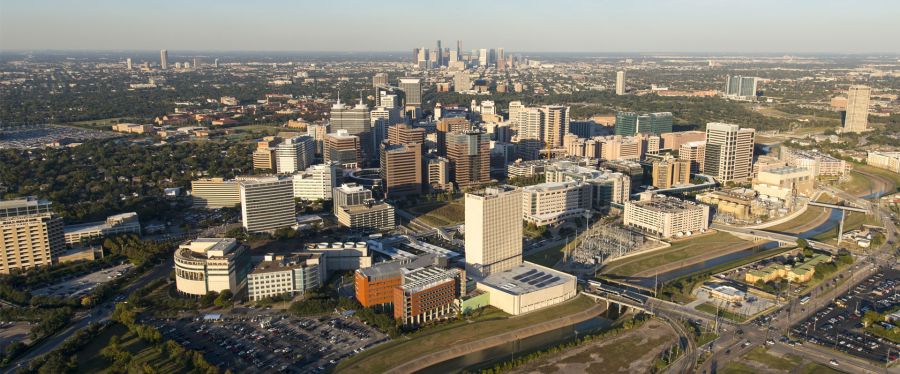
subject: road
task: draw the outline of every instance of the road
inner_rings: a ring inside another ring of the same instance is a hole
[[[709,227],[719,231],[734,233],[734,234],[751,236],[771,241],[776,241],[786,243],[796,243],[800,236],[767,231],[763,229],[753,229],[730,226],[714,223]],[[826,250],[834,252],[837,248],[833,246],[810,239],[806,239],[810,246],[816,249]]]
[[[43,340],[36,346],[31,348],[22,356],[12,362],[4,373],[13,373],[17,368],[27,366],[30,361],[55,349],[69,337],[79,330],[86,327],[91,323],[95,323],[108,320],[114,308],[115,302],[109,301],[97,305],[87,312],[78,313],[66,328]],[[172,270],[174,265],[173,261],[170,256],[170,259],[158,265],[129,284],[119,294],[129,295],[136,290],[156,279],[168,276]]]

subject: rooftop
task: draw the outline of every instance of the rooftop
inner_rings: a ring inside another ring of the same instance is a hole
[[[575,277],[571,275],[527,262],[523,263],[507,271],[491,274],[480,282],[494,289],[514,295],[521,295],[531,293],[539,290],[564,284],[573,281]]]

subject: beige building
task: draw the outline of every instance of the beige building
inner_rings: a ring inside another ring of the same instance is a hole
[[[834,157],[828,154],[814,150],[799,150],[782,147],[781,157],[788,165],[812,170],[813,175],[817,177],[824,177],[841,178],[846,177],[848,173],[851,169],[851,165],[845,161]]]
[[[357,167],[360,163],[361,159],[361,148],[360,138],[355,135],[350,135],[347,130],[339,130],[336,132],[325,135],[323,150],[323,157],[326,164],[333,162],[338,162],[344,168],[352,169]]]
[[[153,125],[147,124],[121,123],[112,126],[113,131],[126,133],[139,134],[151,134],[155,131]]]
[[[337,172],[335,164],[321,164],[310,166],[303,171],[292,175],[293,193],[294,198],[299,198],[306,201],[327,200],[332,200],[332,190],[336,183]]]
[[[254,170],[266,170],[274,172],[276,169],[276,148],[278,144],[278,139],[273,136],[269,136],[257,141],[257,147],[252,154],[253,166]]]
[[[575,217],[582,217],[591,210],[591,195],[592,189],[591,185],[578,181],[567,181],[563,182],[547,182],[522,188],[522,201],[523,219],[537,226],[541,226],[559,223],[567,219]]]
[[[336,216],[339,224],[352,229],[367,231],[384,231],[396,228],[394,207],[389,204],[370,199],[359,205],[349,205],[339,208]]]
[[[265,254],[263,261],[256,265],[247,277],[248,300],[257,301],[270,297],[284,295],[292,297],[321,287],[325,280],[324,257],[318,253],[303,253],[284,256],[284,255]]]
[[[674,151],[675,150],[680,150],[683,144],[693,142],[701,142],[706,140],[706,133],[703,131],[681,131],[677,132],[662,133],[660,136],[662,144],[660,148]]]
[[[706,149],[706,145],[705,141],[692,141],[681,144],[679,150],[678,159],[686,161],[690,163],[690,167],[691,173],[704,173],[704,166]]]
[[[416,196],[421,195],[423,180],[422,143],[416,143],[396,144],[384,143],[381,146],[381,172],[386,198],[393,199],[412,195]]]
[[[895,173],[900,173],[900,152],[869,152],[866,159],[868,165],[891,171]]]
[[[492,273],[477,283],[476,289],[485,292],[489,293],[490,305],[500,309],[512,315],[519,315],[545,308],[567,301],[577,295],[576,280],[574,276],[529,262],[523,262],[503,271]]]
[[[345,206],[356,205],[360,205],[373,198],[372,191],[354,183],[346,183],[333,189],[333,212],[336,216],[340,209]]]
[[[236,207],[240,202],[240,184],[235,180],[225,180],[222,178],[206,178],[191,181],[191,193],[193,200],[193,206],[197,208],[204,208],[213,209],[227,207]]]
[[[246,277],[250,267],[250,261],[247,248],[232,238],[199,238],[178,247],[174,254],[176,285],[177,290],[182,294],[196,296],[202,296],[212,291],[220,293],[226,289],[236,294],[246,284]]]
[[[668,158],[663,160],[656,161],[652,163],[652,185],[657,188],[664,189],[676,186],[686,185],[690,184],[691,165],[690,161],[677,159]]]
[[[26,270],[38,267],[49,266],[57,263],[57,259],[65,249],[65,242],[62,219],[52,213],[50,201],[40,200],[33,196],[19,199],[0,201],[0,274],[8,274],[16,270]]]
[[[786,167],[771,169],[759,172],[756,179],[752,182],[752,188],[760,194],[781,199],[787,201],[799,195],[811,197],[814,190],[815,177],[810,169],[788,166]]]
[[[624,224],[646,233],[664,238],[669,238],[676,236],[690,235],[707,230],[709,221],[709,206],[662,195],[654,195],[646,192],[639,201],[626,201],[624,212]]]
[[[450,161],[443,157],[436,157],[428,159],[427,166],[428,177],[427,181],[432,190],[439,191],[452,191],[453,187],[450,181]]]
[[[847,107],[843,125],[843,132],[863,132],[868,130],[868,114],[871,88],[863,85],[851,85],[848,89],[848,94]]]
[[[296,226],[296,215],[293,191],[293,178],[287,178],[269,177],[240,181],[240,198],[243,227],[249,232],[272,232],[280,228]]]
[[[465,239],[466,273],[478,278],[482,278],[491,274],[510,269],[522,263],[522,192],[508,186],[487,188],[479,193],[469,193],[465,195]]]
[[[324,242],[320,243],[307,244],[306,248],[306,252],[317,253],[324,256],[325,264],[324,269],[328,272],[334,272],[353,271],[357,269],[368,268],[372,266],[372,257],[366,242],[337,242],[331,243]]]
[[[696,201],[715,207],[716,215],[725,215],[733,217],[738,220],[745,221],[750,220],[756,216],[754,209],[755,194],[749,196],[744,194],[736,193],[729,191],[723,190],[721,191],[712,191],[703,193],[696,196]]]
[[[741,182],[750,180],[752,171],[752,163],[755,140],[755,130],[750,128],[741,128],[737,125],[721,123],[708,123],[706,131],[706,145],[704,167],[704,173],[713,177],[721,183],[734,181]]]
[[[129,212],[110,216],[104,221],[64,226],[65,243],[68,245],[78,244],[85,240],[113,235],[131,233],[141,235],[141,226],[136,212]]]

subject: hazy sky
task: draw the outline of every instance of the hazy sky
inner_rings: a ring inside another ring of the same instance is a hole
[[[822,52],[854,53],[869,52],[900,53],[900,0],[622,0],[614,1],[560,0],[526,1],[487,0],[407,1],[375,0],[278,1],[183,0],[0,0],[0,49],[170,50],[331,51],[407,51],[416,46],[433,47],[437,39],[442,39],[445,47],[455,47],[455,40],[462,39],[464,50],[480,47],[503,47],[508,51],[661,52],[782,52],[799,53]]]

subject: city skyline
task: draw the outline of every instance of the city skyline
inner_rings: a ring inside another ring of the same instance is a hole
[[[0,0],[0,51],[39,50],[171,50],[212,51],[402,52],[413,46],[431,48],[440,39],[448,46],[462,39],[464,52],[473,48],[502,47],[509,51],[534,52],[662,52],[685,53],[900,53],[900,49],[873,36],[899,34],[900,26],[891,18],[900,12],[900,4],[886,1],[869,1],[868,6],[850,7],[839,1],[778,3],[771,0],[740,5],[740,17],[735,17],[736,7],[728,2],[690,0],[644,4],[595,3],[577,0],[554,3],[530,2],[521,3],[501,2],[481,3],[466,1],[453,7],[442,8],[436,17],[406,18],[406,28],[418,30],[385,40],[377,33],[360,32],[370,28],[372,20],[389,20],[399,17],[395,9],[404,9],[413,14],[428,10],[428,5],[404,1],[394,2],[390,5],[356,2],[345,8],[329,5],[270,1],[263,7],[235,2],[175,4],[168,2],[149,4],[100,1],[89,7],[57,1],[12,2]],[[532,27],[536,23],[547,24],[546,14],[567,13],[566,21],[554,27]],[[476,14],[497,15],[516,13],[517,17],[491,17],[491,22],[483,22],[484,17],[472,17]],[[838,27],[848,19],[862,20],[853,27]]]

